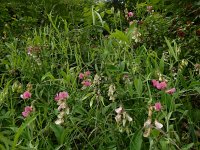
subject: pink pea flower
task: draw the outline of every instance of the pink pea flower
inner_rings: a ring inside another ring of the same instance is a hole
[[[82,73],[79,74],[79,79],[83,79],[84,78],[84,74]]]
[[[57,93],[54,99],[57,101],[65,99],[67,99],[69,96],[67,92],[61,92]]]
[[[19,96],[23,99],[27,99],[31,98],[31,93],[29,91],[25,91],[24,93]]]
[[[90,86],[91,86],[91,82],[87,80],[86,80],[82,82],[83,85],[87,87]]]
[[[162,107],[161,103],[160,102],[156,102],[158,103],[155,103],[154,108],[156,111],[160,111]]]
[[[161,90],[166,88],[167,87],[167,83],[164,81],[162,82],[157,85],[157,89],[161,89]]]
[[[32,106],[26,106],[24,110],[26,112],[31,112],[33,110]]]
[[[152,81],[153,86],[156,87],[157,87],[158,84],[159,86],[159,81],[158,81],[154,79]]]
[[[23,117],[27,118],[26,117],[30,114],[30,112],[34,111],[33,110],[32,106],[27,106],[23,109],[25,110],[22,112]]]
[[[171,89],[170,89],[166,91],[165,92],[169,94],[172,94],[177,91],[175,90],[177,89],[173,88]]]
[[[85,74],[85,76],[88,76],[92,73],[90,71],[86,71]]]
[[[128,12],[128,17],[133,17],[134,13],[132,12]]]
[[[22,115],[25,119],[29,114],[29,112],[22,112]]]
[[[153,81],[152,79],[152,82],[153,86],[160,90],[162,90],[166,88],[167,87],[167,83],[164,81],[160,83],[158,82],[160,81],[158,81],[154,79]]]

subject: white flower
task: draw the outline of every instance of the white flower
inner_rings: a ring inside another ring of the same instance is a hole
[[[114,93],[116,88],[115,89],[115,85],[111,84],[109,87],[108,96],[113,96]]]
[[[163,126],[163,124],[162,124],[156,120],[155,121],[155,125],[156,129],[161,129]]]
[[[121,105],[119,108],[115,109],[115,111],[117,114],[121,114],[123,111],[123,109]]]
[[[130,122],[133,120],[132,117],[130,117],[126,112],[126,119]]]
[[[62,119],[64,116],[65,112],[63,110],[62,113],[61,111],[57,117],[60,119]]]
[[[116,115],[115,119],[118,124],[121,120],[121,115],[119,114],[117,115]]]
[[[109,99],[109,100],[114,101],[115,101],[115,97],[113,96],[112,95]]]
[[[64,98],[63,100],[59,100],[57,101],[57,105],[63,105],[61,104],[65,103],[66,100]]]
[[[60,109],[65,109],[66,107],[66,106],[65,102],[64,102],[60,104],[58,108],[58,111],[62,110]]]
[[[144,137],[148,137],[149,136],[151,132],[151,128],[146,128],[144,133],[143,134]]]
[[[151,123],[151,119],[148,119],[144,124],[145,129],[146,128],[150,128]]]
[[[20,98],[24,99],[23,93],[22,95],[21,93]]]
[[[65,110],[65,113],[68,114],[69,114],[69,110],[70,110],[68,106],[67,106]]]
[[[63,123],[65,121],[62,119],[57,119],[55,122],[55,124],[59,125]]]
[[[100,84],[100,80],[101,80],[100,76],[97,75],[97,73],[94,77],[93,84],[95,85],[99,85]]]
[[[127,120],[125,119],[123,119],[122,122],[123,126],[125,126]]]

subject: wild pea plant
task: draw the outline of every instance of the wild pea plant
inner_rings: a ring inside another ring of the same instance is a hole
[[[145,38],[147,29],[146,26],[140,26],[142,20],[134,22],[134,15],[146,15],[146,22],[150,21],[149,18],[157,17],[162,20],[162,16],[156,16],[156,10],[154,11],[154,6],[148,5],[138,4],[136,12],[128,11],[124,16],[127,21],[133,21],[132,23],[128,24],[127,30],[120,28],[110,31],[110,35],[104,36],[101,32],[97,32],[90,35],[87,31],[96,27],[101,24],[100,30],[103,26],[100,17],[97,9],[93,9],[94,17],[89,19],[95,20],[95,24],[92,28],[88,28],[69,30],[69,24],[65,19],[60,22],[53,19],[52,13],[48,15],[51,24],[36,29],[29,34],[22,41],[14,38],[5,43],[1,43],[1,47],[6,55],[1,57],[0,64],[2,70],[0,74],[1,78],[0,101],[0,149],[7,149],[125,149],[180,149],[182,150],[198,148],[199,128],[199,110],[196,106],[198,101],[191,101],[198,98],[199,90],[199,68],[197,62],[192,62],[189,57],[183,58],[183,54],[182,47],[175,41],[161,36],[165,42],[161,50],[152,48],[158,46],[154,43],[144,43],[149,40]]]

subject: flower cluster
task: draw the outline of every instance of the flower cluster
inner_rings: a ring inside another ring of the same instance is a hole
[[[115,117],[116,122],[118,123],[122,122],[122,125],[125,126],[127,121],[131,122],[133,120],[129,115],[124,109],[121,105],[119,108],[115,109],[115,111],[117,114]]]
[[[152,81],[152,85],[159,90],[164,90],[166,90],[165,91],[166,93],[171,94],[172,94],[176,92],[176,89],[174,88],[167,90],[164,89],[168,88],[167,87],[167,85],[166,81],[164,81],[160,82],[154,79]]]
[[[144,137],[148,137],[150,134],[152,126],[153,127],[154,127],[158,130],[159,130],[164,126],[156,119],[155,118],[154,125],[156,126],[153,126],[152,121],[152,113],[154,108],[156,111],[160,111],[162,107],[159,101],[157,104],[156,102],[154,106],[149,106],[148,114],[148,118],[146,122],[144,124],[144,128],[145,130],[143,134]]]
[[[34,58],[32,59],[36,61],[35,62],[39,65],[41,65],[41,61],[39,57],[38,56],[39,52],[40,54],[41,48],[42,47],[36,46],[31,46],[27,47],[27,53],[30,57]]]
[[[26,118],[33,110],[32,106],[27,106],[23,109],[25,110],[22,112],[23,117],[25,117]]]
[[[92,84],[90,79],[89,78],[89,77],[91,73],[90,71],[85,71],[87,72],[81,73],[79,75],[79,79],[84,81],[81,82],[81,83],[85,89],[86,86],[87,87],[91,86]]]
[[[29,82],[29,84],[27,84],[27,90],[22,94],[20,96],[23,100],[27,100],[31,98],[32,94],[31,94],[30,90],[32,90],[32,86]],[[24,109],[23,113],[22,111],[22,116],[25,118],[29,116],[29,114],[33,111],[33,107],[31,106],[26,106]]]
[[[141,38],[141,33],[140,33],[138,28],[135,27],[133,30],[132,37],[132,39],[134,39],[136,43],[137,43],[141,41],[140,36]]]
[[[167,87],[167,83],[165,81],[161,82],[160,82],[156,80],[152,80],[152,82],[153,86],[160,90],[162,90],[166,88]]]
[[[147,6],[147,12],[151,13],[154,12],[153,7],[154,6],[149,6],[151,5]]]
[[[69,97],[68,93],[66,92],[60,92],[58,93],[57,93],[54,99],[57,103],[58,107],[59,115],[58,113],[57,120],[56,119],[55,124],[60,124],[64,123],[64,116],[65,114],[69,114],[69,108],[66,103],[66,101]]]
[[[101,91],[99,86],[101,82],[101,78],[97,73],[94,77],[93,81],[93,85],[94,89],[93,90],[96,96],[96,100],[100,100],[101,95]]]
[[[115,100],[114,92],[116,91],[116,88],[114,84],[111,84],[109,87],[108,93],[109,99],[110,100],[114,102]]]

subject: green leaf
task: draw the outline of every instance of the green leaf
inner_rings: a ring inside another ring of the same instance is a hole
[[[27,118],[27,119],[19,128],[17,131],[16,135],[15,133],[14,141],[12,146],[12,150],[15,150],[16,145],[20,136],[25,128],[32,122],[36,119],[36,116],[33,117],[29,118]]]
[[[142,81],[139,77],[138,79],[135,79],[134,82],[135,87],[139,97],[140,95],[141,97],[143,88],[142,84]]]
[[[61,136],[63,132],[64,128],[63,127],[59,125],[51,124],[50,127],[53,131],[59,144],[62,144],[61,140]]]
[[[130,146],[130,150],[140,150],[142,145],[143,140],[142,137],[142,132],[143,134],[142,129],[138,129],[140,130],[136,131],[131,140]]]
[[[192,148],[194,144],[195,143],[192,143],[185,145],[180,149],[183,150],[188,150]]]
[[[161,73],[165,72],[164,71],[164,54],[160,60],[159,68]]]
[[[95,95],[91,98],[90,103],[90,107],[92,107],[94,100],[96,97]]]
[[[6,137],[0,133],[0,142],[2,143],[3,142],[6,148],[0,147],[0,149],[4,150],[3,149],[9,150],[10,149],[9,145],[12,145],[12,141],[11,141]],[[3,145],[2,144],[2,146],[3,146]]]
[[[153,4],[156,4],[160,2],[160,0],[151,0],[152,5]]]
[[[52,72],[47,72],[46,74],[42,76],[41,81],[43,81],[47,78],[50,78],[51,80],[55,80],[54,76],[50,73]]]
[[[169,49],[168,50],[170,55],[172,55],[176,61],[178,61],[178,57],[177,54],[171,44],[169,40],[165,37],[165,40]]]
[[[129,39],[128,38],[123,32],[116,29],[114,33],[111,33],[110,37],[113,38],[115,38],[124,42],[129,43]]]
[[[95,94],[95,92],[90,92],[92,93],[89,93],[86,95],[81,99],[82,101]]]

